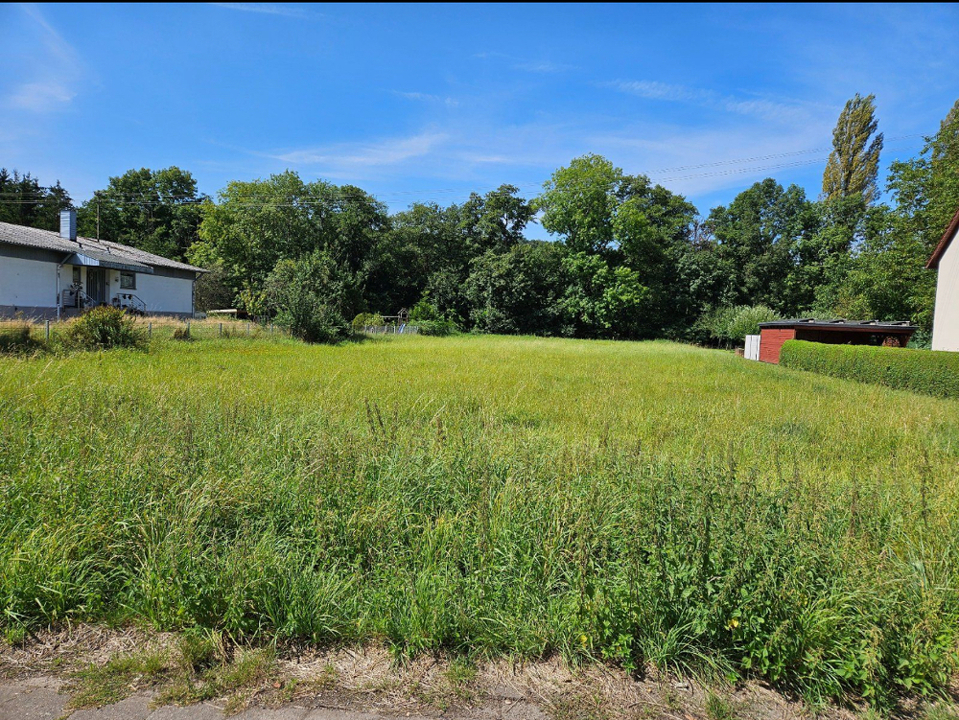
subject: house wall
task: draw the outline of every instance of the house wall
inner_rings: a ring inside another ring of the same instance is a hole
[[[55,318],[57,303],[57,266],[67,256],[44,250],[3,245],[0,248],[0,317],[22,315],[28,318]],[[111,300],[119,293],[131,293],[143,300],[150,314],[169,314],[193,316],[193,285],[195,277],[194,272],[156,267],[154,274],[136,273],[136,290],[120,289],[120,271],[111,269],[106,269],[107,299]],[[73,281],[73,265],[63,265],[60,270],[60,291],[69,288]],[[81,286],[85,291],[87,268],[81,266]]]
[[[56,260],[46,261],[5,255],[0,257],[0,315],[14,315],[21,313],[28,317],[48,315],[45,311],[57,306],[57,264]],[[61,284],[65,278],[70,276],[61,271]]]
[[[954,238],[940,259],[938,269],[936,300],[933,324],[932,350],[959,352],[959,240]]]
[[[193,315],[193,291],[194,273],[155,268],[155,274],[135,273],[136,288],[132,290],[120,289],[120,272],[115,270],[108,271],[109,292],[108,297],[112,298],[119,293],[130,293],[141,299],[146,305],[148,313],[153,314]]]
[[[788,340],[794,339],[796,335],[795,329],[762,328],[760,338],[760,347],[759,360],[764,362],[778,364],[782,346]]]

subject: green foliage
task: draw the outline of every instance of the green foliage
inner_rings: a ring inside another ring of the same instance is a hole
[[[878,191],[876,182],[878,173],[879,160],[883,145],[883,133],[876,134],[878,123],[875,117],[874,94],[863,97],[858,94],[848,101],[840,115],[833,133],[833,149],[828,159],[823,178],[823,196],[827,201],[859,196],[868,204],[876,198]]]
[[[412,322],[437,321],[443,319],[443,315],[434,303],[430,301],[429,297],[422,297],[411,310],[408,318]]]
[[[358,294],[350,274],[336,263],[330,253],[318,252],[295,261],[291,260],[281,260],[267,279],[265,285],[265,294],[268,306],[273,313],[277,324],[288,329],[293,336],[311,343],[323,343],[336,342],[348,336],[351,329],[344,317],[355,309]]]
[[[914,395],[908,402],[887,390],[738,361],[732,355],[667,343],[598,342],[463,336],[447,339],[407,337],[329,347],[262,341],[160,345],[146,364],[126,354],[78,355],[30,360],[0,359],[0,494],[0,627],[34,627],[100,620],[144,622],[163,630],[198,629],[181,661],[170,658],[171,698],[195,698],[270,673],[269,656],[220,653],[214,636],[343,645],[384,640],[399,653],[533,658],[561,654],[573,662],[595,661],[764,679],[812,697],[866,698],[883,707],[905,694],[934,694],[954,677],[959,629],[959,486],[955,481],[959,408],[955,402]]]
[[[224,269],[220,266],[213,264],[204,267],[210,271],[203,274],[194,282],[194,309],[203,313],[209,310],[230,308],[234,305],[235,294],[229,285]]]
[[[351,326],[355,332],[364,330],[363,328],[372,326],[377,327],[385,325],[385,321],[382,316],[377,313],[359,313],[352,321]]]
[[[420,334],[434,336],[445,336],[453,334],[459,330],[455,321],[445,317],[436,306],[432,303],[428,297],[424,297],[410,310],[409,323],[419,328]]]
[[[41,342],[33,337],[33,330],[31,324],[25,321],[0,325],[0,355],[17,355],[28,354],[39,351],[43,346]]]
[[[959,398],[959,354],[955,353],[884,347],[833,345],[788,340],[783,346],[780,361],[782,366],[868,383],[940,397]]]
[[[414,323],[419,329],[421,335],[443,337],[458,333],[458,326],[454,321],[445,319],[439,319],[437,320],[421,320]]]
[[[718,305],[764,305],[784,314],[797,314],[807,300],[802,283],[790,279],[799,268],[796,262],[798,250],[817,230],[818,218],[814,205],[807,200],[802,189],[794,185],[785,189],[772,179],[765,179],[738,195],[729,206],[716,208],[711,212],[707,222],[717,244],[716,255],[725,277],[718,299]]]
[[[4,201],[0,203],[0,222],[4,222],[55,231],[59,230],[59,211],[72,207],[72,201],[67,191],[57,182],[51,187],[40,186],[39,180],[28,173],[21,175],[16,169],[11,172],[4,168],[0,168],[0,197]]]
[[[146,336],[136,325],[135,319],[117,308],[110,306],[101,306],[92,309],[71,322],[63,336],[63,342],[67,348],[81,350],[105,350],[117,348],[143,348],[146,344]]]
[[[515,246],[510,252],[501,254],[489,252],[473,260],[465,292],[471,309],[470,318],[476,331],[503,334],[539,334],[560,335],[565,333],[568,322],[560,302],[568,288],[566,271],[562,262],[568,252],[562,244],[549,242],[532,242]]]
[[[625,267],[612,267],[601,257],[580,252],[571,254],[563,259],[563,266],[570,283],[558,304],[579,337],[592,337],[601,336],[627,338],[638,336],[643,323],[643,316],[649,295],[649,290],[640,283],[639,274]]]
[[[73,674],[69,709],[95,708],[116,703],[132,694],[131,686],[138,681],[147,687],[160,679],[167,671],[168,659],[164,653],[156,652],[144,652],[113,657],[102,666],[93,664]]]
[[[248,182],[233,181],[219,194],[218,202],[204,205],[199,241],[190,248],[189,260],[203,267],[222,267],[226,284],[243,300],[251,300],[253,305],[280,261],[298,261],[304,256],[322,253],[349,275],[365,275],[371,272],[370,266],[378,261],[377,247],[389,224],[384,206],[358,188],[347,186],[340,187],[321,181],[306,183],[295,172],[288,171],[265,179]],[[244,306],[246,310],[255,313],[261,308]]]
[[[747,335],[760,333],[759,323],[783,319],[777,312],[763,305],[720,308],[705,316],[702,321],[701,325],[711,340],[727,347],[743,343]]]
[[[197,193],[196,181],[190,173],[174,166],[160,170],[132,169],[120,176],[110,178],[106,189],[95,192],[94,197],[83,204],[78,211],[78,234],[88,237],[96,237],[130,246],[165,257],[178,260],[184,259],[189,249],[198,239],[202,203],[208,199]]]
[[[569,166],[558,169],[544,185],[544,189],[536,202],[536,209],[542,212],[541,224],[549,231],[560,235],[573,253],[598,253],[607,249],[614,241],[613,217],[619,202],[615,193],[624,179],[623,171],[601,156],[590,154],[572,160]]]

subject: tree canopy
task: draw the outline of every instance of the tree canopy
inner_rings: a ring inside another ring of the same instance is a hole
[[[602,155],[586,154],[555,170],[535,198],[524,198],[517,187],[508,184],[448,206],[415,202],[397,213],[357,186],[305,180],[291,170],[257,180],[229,182],[213,199],[200,194],[192,174],[179,168],[133,169],[114,178],[80,208],[80,231],[199,265],[212,271],[197,285],[197,300],[205,309],[228,304],[302,328],[304,337],[338,338],[357,313],[391,315],[410,308],[420,317],[473,331],[607,338],[671,338],[728,344],[759,318],[801,316],[908,319],[930,328],[936,276],[923,267],[959,203],[959,101],[952,107],[917,157],[891,164],[881,203],[877,174],[881,143],[873,96],[854,96],[840,113],[819,200],[808,199],[802,188],[766,177],[702,216],[689,200],[639,174],[628,174]],[[45,188],[32,175],[0,169],[0,220],[56,230],[58,211],[72,202],[59,183]],[[555,239],[530,241],[525,231],[538,221]]]

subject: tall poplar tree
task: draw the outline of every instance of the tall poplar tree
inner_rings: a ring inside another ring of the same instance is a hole
[[[876,133],[878,123],[875,117],[874,94],[863,97],[858,94],[848,101],[840,115],[833,133],[833,149],[829,157],[823,176],[823,196],[826,201],[844,199],[860,193],[867,204],[873,201],[877,194],[877,179],[879,158],[883,145],[883,133]]]

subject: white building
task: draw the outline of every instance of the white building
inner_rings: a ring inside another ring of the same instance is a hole
[[[0,222],[0,316],[22,316],[28,318],[54,318],[78,313],[82,309],[102,304],[108,304],[152,314],[192,316],[194,312],[194,282],[204,270],[120,244],[76,236],[76,210],[66,210],[61,213],[61,233]]]
[[[959,352],[959,242],[954,242],[959,230],[959,212],[958,210],[927,264],[927,268],[938,270],[936,300],[933,321],[932,349]]]

